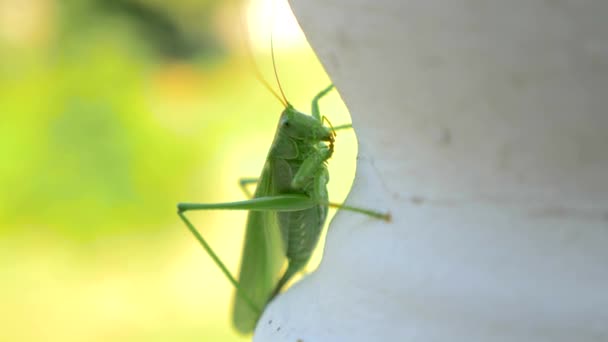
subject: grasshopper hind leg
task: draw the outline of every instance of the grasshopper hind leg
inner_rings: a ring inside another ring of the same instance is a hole
[[[194,226],[190,221],[185,215],[184,211],[178,209],[178,215],[180,218],[195,237],[214,262],[220,269],[230,282],[235,288],[238,294],[250,307],[255,312],[261,313],[261,309],[249,298],[241,288],[238,281],[234,277],[219,257]]]

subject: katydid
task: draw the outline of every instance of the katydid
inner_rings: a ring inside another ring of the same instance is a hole
[[[244,201],[212,204],[178,203],[178,215],[236,289],[232,320],[235,327],[239,332],[246,334],[253,331],[265,307],[281,290],[286,283],[307,264],[318,241],[330,206],[360,213],[379,219],[390,220],[389,214],[353,207],[331,203],[328,199],[327,185],[329,178],[326,162],[334,153],[335,130],[330,126],[325,126],[319,110],[319,100],[333,89],[333,85],[328,86],[315,96],[312,102],[312,114],[308,115],[298,111],[287,101],[277,77],[282,97],[274,92],[262,78],[263,83],[285,106],[280,116],[275,136],[252,198]],[[185,215],[185,211],[216,209],[249,210],[239,277],[237,281],[198,231]],[[241,186],[245,188],[246,184],[256,182],[251,179],[241,180]],[[276,77],[276,69],[273,51],[272,58]]]

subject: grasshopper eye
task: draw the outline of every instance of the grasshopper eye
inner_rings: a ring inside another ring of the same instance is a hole
[[[282,126],[286,128],[289,128],[291,124],[290,123],[288,120],[284,120],[286,121],[283,121]]]

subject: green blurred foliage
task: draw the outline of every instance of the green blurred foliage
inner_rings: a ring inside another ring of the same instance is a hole
[[[149,49],[149,45],[164,45],[165,36],[160,36],[161,41],[140,39],[132,30],[142,20],[132,15],[120,17],[121,24],[109,25],[108,13],[104,12],[96,20],[98,1],[61,3],[57,10],[66,19],[56,25],[62,26],[53,42],[35,49],[4,48],[5,55],[0,82],[0,101],[2,112],[0,131],[0,151],[3,161],[0,170],[0,187],[4,190],[0,205],[3,224],[44,223],[50,229],[64,230],[71,237],[94,237],[120,222],[158,222],[165,208],[172,207],[179,188],[179,180],[184,178],[188,166],[197,162],[196,156],[190,156],[187,147],[194,143],[195,136],[183,137],[160,126],[150,114],[153,104],[147,101],[151,90],[147,88],[156,73],[162,72],[163,65],[157,63],[166,56]],[[202,63],[203,71],[192,69],[201,76],[206,72]],[[72,208],[68,215],[65,208]]]
[[[214,202],[243,199],[236,178],[259,174],[281,107],[253,77],[248,63],[230,49],[232,36],[224,28],[238,25],[239,13],[229,12],[223,1],[199,0],[162,1],[154,0],[28,0],[0,0],[0,341],[243,341],[230,326],[229,315],[232,288],[176,218],[175,206],[178,201]],[[291,51],[278,47],[281,76],[291,102],[307,111],[312,96],[329,83],[312,52]],[[246,213],[229,212],[194,215],[196,222],[234,271],[237,267]],[[342,124],[349,118],[337,96],[323,104],[334,124]],[[339,202],[352,182],[352,171],[332,171],[332,183],[341,184],[332,199]],[[271,70],[269,53],[256,57],[264,72]],[[342,134],[336,150],[355,145],[354,140]],[[333,164],[344,165],[337,152]],[[354,158],[354,148],[345,158]]]

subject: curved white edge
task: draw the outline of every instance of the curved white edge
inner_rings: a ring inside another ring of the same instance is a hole
[[[360,145],[357,176],[347,204],[391,210],[394,222],[387,223],[342,211],[331,224],[322,266],[269,305],[257,328],[254,341],[322,342],[327,341],[608,341],[608,87],[608,1],[572,1],[522,0],[511,1],[341,0],[294,0],[291,4],[302,27],[349,108]]]

